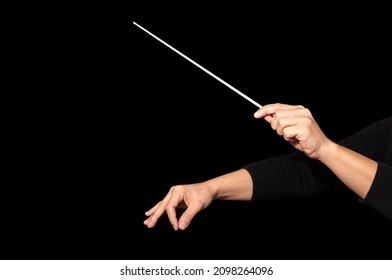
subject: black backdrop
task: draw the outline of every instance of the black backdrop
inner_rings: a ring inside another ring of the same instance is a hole
[[[125,7],[120,14],[82,14],[83,27],[77,26],[71,42],[63,42],[67,50],[52,59],[66,67],[52,79],[51,98],[41,97],[30,120],[24,118],[28,146],[21,143],[12,195],[4,196],[6,216],[3,230],[5,245],[1,254],[7,259],[324,259],[385,259],[385,252],[391,252],[391,222],[371,209],[361,204],[351,192],[343,189],[340,195],[333,194],[295,200],[251,204],[239,202],[215,201],[210,207],[199,213],[186,231],[174,232],[164,216],[152,230],[143,225],[144,213],[164,196],[172,185],[197,182],[235,170],[251,162],[292,152],[292,148],[263,121],[254,119],[255,106],[132,24],[135,21],[262,105],[275,102],[306,105],[326,133],[333,140],[348,136],[374,121],[390,115],[388,96],[390,92],[390,78],[386,68],[391,62],[384,18],[372,12],[324,12],[318,8],[311,12],[292,7],[264,8],[252,16],[250,6],[231,14],[217,11],[201,11],[192,16],[185,9],[181,12],[154,14],[147,8]]]

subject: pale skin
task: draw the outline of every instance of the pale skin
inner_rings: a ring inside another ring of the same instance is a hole
[[[365,198],[371,186],[377,170],[377,162],[370,159],[352,150],[346,148],[332,141],[324,134],[308,109],[300,105],[292,105],[276,103],[263,106],[254,114],[254,118],[262,118],[269,123],[273,129],[294,147],[313,159],[321,162],[331,170],[344,184],[361,198]],[[162,200],[144,214],[149,217],[143,223],[149,228],[153,228],[161,216],[166,213],[170,222],[175,230],[188,228],[195,215],[210,205],[213,200],[230,200],[247,201],[251,200],[253,188],[251,176],[244,168],[200,183],[173,186]],[[186,209],[179,218],[176,214],[176,208]]]

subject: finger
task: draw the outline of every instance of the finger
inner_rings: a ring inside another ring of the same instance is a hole
[[[310,111],[302,106],[291,106],[290,108],[282,109],[284,110],[279,110],[275,111],[273,118],[271,122],[271,126],[274,130],[278,130],[278,128],[287,122],[289,118],[307,117],[310,115]],[[281,135],[283,134],[279,133],[277,134]]]
[[[151,216],[147,219],[144,222],[144,223],[148,228],[152,228],[156,225],[158,218],[159,220],[159,215],[158,217],[153,215]]]
[[[280,103],[276,103],[274,104],[269,104],[265,105],[255,112],[254,115],[255,118],[264,118],[269,115],[272,115],[276,109],[276,108],[279,104]]]
[[[151,217],[148,217],[147,219],[143,221],[144,225],[148,226],[148,228],[150,223]]]
[[[296,137],[298,134],[298,130],[296,130],[291,127],[285,127],[287,128],[283,129],[282,135],[285,140],[291,142],[291,143],[295,143],[299,141],[296,138]]]
[[[302,124],[304,123],[300,122],[298,125],[288,126],[283,129],[283,135],[285,139],[295,139],[298,141],[302,141],[306,139],[310,132],[309,127]]]
[[[179,227],[181,230],[185,230],[189,225],[197,213],[201,211],[203,208],[202,204],[198,202],[192,202],[194,203],[190,203],[189,207],[187,209],[181,216],[179,222]]]
[[[165,211],[166,206],[168,202],[169,201],[173,191],[173,188],[171,188],[167,195],[165,197],[157,206],[157,207],[154,212],[150,216],[147,220],[146,226],[150,228],[154,227],[159,218],[160,218]]]
[[[161,201],[157,203],[154,207],[147,211],[145,213],[146,216],[151,216],[151,214],[153,214],[156,210],[161,202]]]
[[[273,103],[275,104],[268,104],[259,109],[259,110],[255,112],[254,117],[257,118],[265,118],[269,123],[272,119],[272,118],[267,116],[269,115],[271,116],[275,114],[276,111],[281,110],[299,109],[304,108],[302,105],[292,105],[277,103]]]
[[[294,117],[290,117],[276,117],[276,120],[273,121],[271,125],[272,128],[276,131],[278,135],[283,135],[283,130],[289,127],[298,125],[301,121],[302,118]]]
[[[269,123],[271,123],[273,119],[273,115],[267,115],[263,117],[265,118],[264,119]]]
[[[176,192],[173,192],[173,194],[171,198],[167,204],[166,208],[166,212],[168,216],[168,218],[174,229],[174,230],[178,230],[179,226],[179,222],[178,222],[176,213],[176,209],[178,206],[183,200],[183,195]]]
[[[151,215],[155,213],[156,210],[161,203],[163,201],[161,201],[157,203],[154,207],[147,211],[145,213],[146,216],[149,216],[149,218],[145,219],[143,223],[148,226],[150,223],[151,219]],[[152,226],[154,225],[150,226],[148,227],[154,227]]]

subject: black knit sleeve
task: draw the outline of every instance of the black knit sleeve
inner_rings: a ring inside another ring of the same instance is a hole
[[[379,162],[377,172],[375,178],[371,187],[365,199],[360,201],[373,208],[386,216],[390,219],[392,219],[392,167]]]
[[[296,152],[291,154],[264,160],[243,166],[251,175],[253,182],[253,192],[252,201],[261,200],[288,199],[309,195],[331,190],[342,185],[339,179],[324,165],[321,162],[311,159],[301,152]],[[376,174],[375,179],[367,196],[363,202],[390,217],[392,209],[392,187],[390,182],[392,182],[392,156],[391,147],[392,117],[374,123],[349,137],[341,140],[339,144],[356,151],[378,162],[378,170]]]
[[[392,117],[389,117],[373,124],[364,129],[347,139],[342,140],[341,144],[347,147],[358,151],[364,155],[377,161],[378,165],[375,177],[368,193],[364,200],[360,200],[360,201],[392,219]]]
[[[268,159],[250,164],[244,167],[250,174],[253,181],[253,192],[252,201],[284,199],[290,199],[314,194],[329,190],[333,187],[340,183],[336,176],[325,166],[319,162],[311,159],[301,152],[296,152],[291,154]]]

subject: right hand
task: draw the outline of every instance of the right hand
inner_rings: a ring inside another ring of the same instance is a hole
[[[331,146],[332,141],[327,138],[313,117],[310,110],[301,105],[292,105],[276,103],[274,104],[269,104],[264,106],[255,113],[255,118],[263,118],[270,123],[272,128],[287,141],[289,141],[292,146],[301,151],[311,158],[321,160],[328,151]]]
[[[169,220],[176,232],[179,229],[183,230],[188,227],[195,215],[210,205],[213,199],[214,195],[213,193],[206,183],[199,183],[195,184],[181,185],[174,186],[171,188],[163,200],[159,202],[144,214],[149,217],[143,223],[149,228],[153,228],[156,224],[159,218],[166,212]],[[177,218],[176,208],[186,209],[178,220]]]

